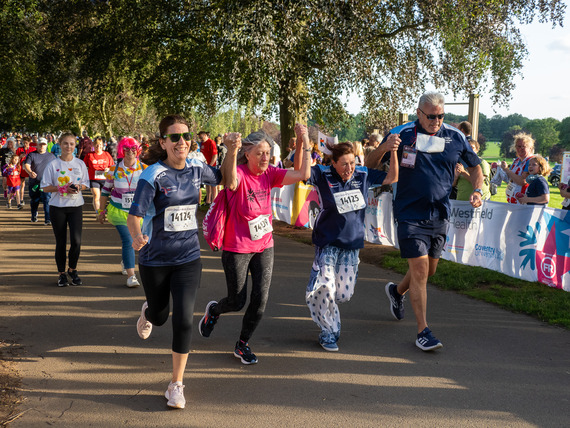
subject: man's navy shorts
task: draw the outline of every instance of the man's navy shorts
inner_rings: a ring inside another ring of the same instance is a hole
[[[415,258],[427,255],[432,258],[439,259],[444,247],[449,224],[448,220],[420,220],[418,221],[410,221],[398,222],[397,229],[398,239],[402,258]]]

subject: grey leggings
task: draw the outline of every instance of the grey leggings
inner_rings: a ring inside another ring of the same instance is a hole
[[[249,305],[243,318],[240,339],[247,343],[262,318],[267,303],[272,273],[274,254],[273,246],[266,249],[261,253],[237,253],[226,251],[222,251],[222,262],[226,277],[228,295],[219,301],[217,306],[212,309],[212,314],[216,316],[228,312],[239,311],[244,307],[247,300],[247,279],[248,271],[251,272],[252,282],[252,287]]]

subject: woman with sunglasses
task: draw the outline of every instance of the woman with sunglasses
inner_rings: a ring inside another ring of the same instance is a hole
[[[107,175],[101,191],[101,209],[97,211],[98,221],[102,224],[107,220],[118,230],[122,243],[122,267],[128,277],[126,285],[130,288],[136,287],[140,285],[135,273],[135,253],[132,246],[133,242],[127,226],[127,218],[140,175],[147,166],[138,160],[142,149],[138,141],[130,137],[125,137],[118,143],[117,150],[118,157],[122,160]]]
[[[262,318],[268,298],[274,260],[272,226],[271,189],[308,179],[310,175],[311,150],[306,126],[297,125],[295,129],[297,134],[297,152],[301,159],[300,170],[288,170],[274,167],[269,164],[273,139],[263,131],[257,131],[247,136],[242,142],[240,134],[231,133],[224,142],[228,149],[222,168],[224,176],[224,184],[230,192],[229,196],[232,215],[228,215],[223,244],[222,262],[226,277],[227,287],[227,296],[218,301],[211,301],[207,304],[204,316],[199,325],[200,334],[204,337],[209,337],[220,315],[225,313],[239,311],[244,307],[247,300],[247,278],[250,271],[252,279],[250,303],[244,314],[240,335],[234,349],[234,356],[240,359],[243,364],[254,364],[258,362],[256,355],[251,351],[248,342]]]
[[[172,295],[172,325],[173,331],[172,354],[173,368],[171,381],[165,393],[168,407],[185,408],[182,380],[190,348],[195,297],[200,281],[202,268],[196,214],[197,208],[200,203],[200,188],[201,184],[218,185],[221,180],[221,172],[196,159],[187,159],[192,137],[185,119],[177,115],[171,115],[163,118],[159,125],[160,136],[151,146],[142,159],[148,166],[140,176],[127,219],[127,223],[133,242],[133,248],[139,252],[139,272],[146,297],[137,326],[137,332],[142,339],[148,339],[153,326],[161,326],[167,321],[170,309],[169,300]],[[144,218],[142,230],[140,222]]]

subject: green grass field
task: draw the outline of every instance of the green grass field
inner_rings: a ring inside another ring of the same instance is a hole
[[[481,157],[491,164],[494,162],[498,162],[504,160],[508,163],[512,162],[512,159],[505,159],[500,157],[500,143],[494,142],[487,142],[487,147]],[[550,201],[548,206],[552,208],[561,208],[563,199],[558,188],[554,186],[549,186],[550,190]],[[505,196],[506,183],[503,183],[498,189],[498,193],[492,196],[490,200],[497,202],[502,202],[506,203],[506,194]],[[554,165],[551,161],[550,165],[551,169]]]

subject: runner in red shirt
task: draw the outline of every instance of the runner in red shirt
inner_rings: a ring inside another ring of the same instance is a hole
[[[23,207],[25,205],[24,201],[25,179],[29,176],[27,172],[23,168],[23,164],[28,153],[36,151],[36,147],[31,147],[31,138],[25,135],[22,139],[23,146],[18,148],[16,151],[16,155],[20,157],[19,163],[21,172],[21,183],[18,191],[19,193],[19,198]]]
[[[109,171],[114,162],[112,156],[107,152],[103,150],[103,141],[101,137],[97,137],[94,141],[94,145],[95,151],[85,155],[84,161],[88,169],[91,191],[93,195],[93,206],[96,212],[100,209],[100,202],[101,190],[105,183],[105,173]]]
[[[208,165],[215,168],[217,164],[218,153],[216,144],[213,140],[209,138],[209,134],[205,131],[200,131],[198,135],[201,142],[201,152],[204,156]],[[205,204],[210,205],[216,197],[217,191],[216,186],[212,186],[206,185],[206,195]]]

